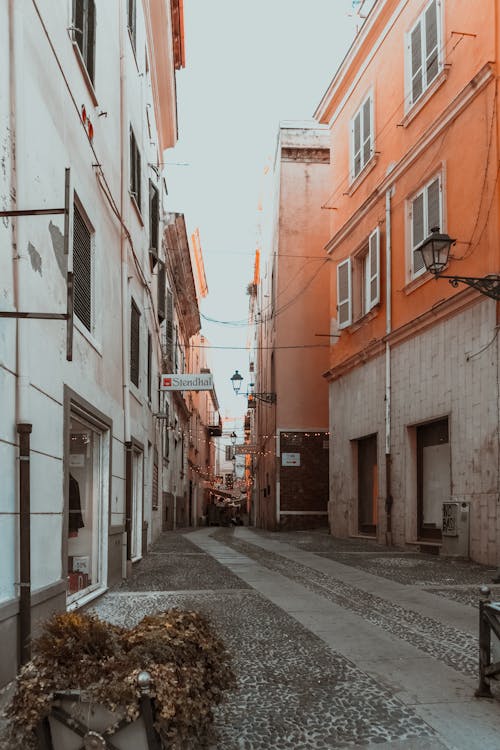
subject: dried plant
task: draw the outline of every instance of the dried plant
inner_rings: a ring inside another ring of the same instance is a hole
[[[100,620],[96,615],[75,613],[57,614],[45,623],[42,635],[34,642],[32,659],[21,671],[17,679],[15,694],[6,712],[9,719],[8,736],[3,739],[10,750],[36,748],[35,729],[50,713],[57,691],[80,690],[87,701],[101,704],[112,711],[121,708],[132,722],[139,714],[139,692],[136,677],[141,670],[148,670],[152,677],[156,728],[164,745],[173,750],[205,747],[212,735],[213,708],[220,703],[226,690],[235,687],[236,683],[227,652],[205,617],[198,613],[172,609],[163,613],[146,617],[132,629],[125,629]]]

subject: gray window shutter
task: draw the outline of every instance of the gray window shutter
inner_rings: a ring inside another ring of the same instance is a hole
[[[74,312],[78,318],[88,331],[92,333],[92,235],[77,206],[74,204],[73,240],[74,297]]]
[[[338,328],[344,328],[350,325],[352,321],[352,306],[351,283],[351,259],[349,258],[337,265],[337,298]]]
[[[158,260],[159,244],[159,192],[158,190],[151,180],[149,182],[149,246],[151,270],[153,270]]]
[[[140,347],[140,313],[138,307],[132,299],[131,306],[130,333],[130,381],[139,388]]]
[[[158,265],[157,286],[157,297],[158,319],[161,324],[165,320],[166,314],[165,306],[166,292],[166,271],[163,262],[159,261]]]
[[[438,23],[436,2],[434,0],[425,12],[425,48],[426,52],[425,67],[426,73],[425,77],[427,87],[438,74]]]
[[[437,177],[427,188],[427,214],[428,218],[427,233],[427,237],[431,232],[434,227],[441,229],[442,222],[441,222],[440,199],[440,181]]]
[[[413,273],[416,274],[422,270],[425,266],[423,261],[422,254],[418,251],[416,249],[424,239],[424,194],[420,193],[412,202],[412,238],[413,260]]]
[[[380,230],[378,226],[369,236],[368,264],[367,265],[368,276],[367,281],[367,289],[368,309],[373,308],[380,300]]]
[[[416,101],[422,93],[423,89],[422,70],[422,34],[421,21],[419,21],[411,33],[410,46],[411,74],[411,84],[412,102]]]

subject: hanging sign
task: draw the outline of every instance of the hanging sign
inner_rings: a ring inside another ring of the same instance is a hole
[[[196,391],[213,389],[213,373],[192,373],[190,374],[162,374],[160,378],[160,390],[165,391],[182,391],[187,390]]]
[[[282,466],[300,466],[300,453],[282,453]]]
[[[234,446],[235,455],[249,455],[258,453],[258,447],[256,444],[252,444],[248,443],[248,444],[238,444]]]

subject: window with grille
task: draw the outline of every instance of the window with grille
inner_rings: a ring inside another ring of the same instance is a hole
[[[410,214],[411,258],[411,272],[413,277],[419,276],[425,271],[425,267],[422,255],[418,248],[421,243],[430,235],[433,228],[443,229],[442,193],[440,176],[434,178],[423,187],[410,201]]]
[[[442,36],[439,9],[437,0],[432,0],[427,6],[414,25],[407,36],[407,50],[406,54],[407,74],[407,102],[411,107],[426,90],[442,69],[442,63],[440,47],[442,43],[441,36]]]
[[[135,53],[136,47],[136,36],[137,32],[136,11],[136,0],[128,0],[127,7],[127,23],[130,37]]]
[[[373,98],[371,93],[365,100],[351,121],[351,179],[355,179],[360,173],[369,161],[374,152],[373,117]]]
[[[141,157],[133,130],[130,127],[130,192],[136,203],[139,210],[141,210]]]
[[[132,299],[131,306],[130,333],[130,381],[137,387],[139,387],[140,353],[140,313],[138,307]]]
[[[150,237],[149,242],[149,246],[151,270],[153,270],[158,261],[159,247],[159,192],[158,190],[151,180],[149,182],[149,233]]]
[[[93,277],[93,234],[77,205],[75,203],[74,208],[73,235],[73,260],[74,282],[74,313],[89,332],[93,331],[92,291]]]
[[[95,26],[96,28],[95,0],[73,0],[73,38],[78,48],[90,80],[94,85],[95,67]]]

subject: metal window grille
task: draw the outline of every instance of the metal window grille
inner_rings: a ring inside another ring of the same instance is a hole
[[[134,301],[132,299],[131,310],[130,341],[130,381],[139,388],[139,373],[140,351],[140,312]]]
[[[92,333],[92,234],[76,205],[74,209],[73,236],[73,259],[74,281],[74,310],[75,314],[85,327]]]
[[[141,157],[133,130],[130,127],[130,191],[137,204],[137,206],[141,211]]]
[[[164,264],[159,260],[158,267],[157,297],[158,319],[160,324],[165,320],[166,314],[165,306],[166,292],[166,273]]]
[[[88,74],[92,83],[94,83],[95,65],[94,61],[95,57],[95,0],[74,0],[73,7],[73,15],[74,37],[76,43],[79,49]]]

